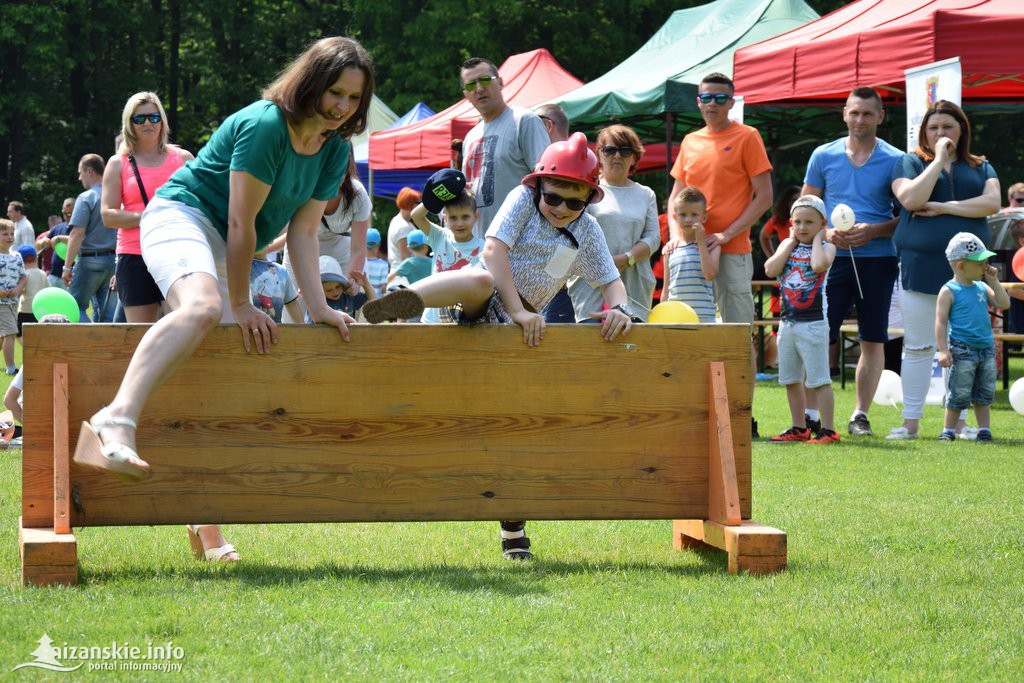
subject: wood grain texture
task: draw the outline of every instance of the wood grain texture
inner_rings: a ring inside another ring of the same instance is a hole
[[[418,520],[704,518],[708,503],[708,361],[722,360],[728,393],[741,514],[750,518],[750,348],[748,326],[637,326],[623,340],[607,344],[592,326],[552,326],[540,347],[525,347],[518,327],[353,326],[351,344],[342,343],[334,329],[282,325],[279,343],[268,356],[245,355],[236,326],[217,327],[143,409],[138,437],[139,452],[153,467],[153,476],[138,485],[71,466],[72,522],[75,526],[207,522],[376,521]],[[23,514],[28,527],[53,525],[53,363],[68,363],[71,452],[79,424],[112,398],[134,350],[148,325],[27,325],[24,332],[26,435],[23,460]]]
[[[70,464],[68,418],[69,395],[68,390],[68,368],[66,363],[53,363],[53,405],[54,427],[53,433],[54,445],[54,511],[53,528],[57,534],[67,534],[71,532],[70,501]]]
[[[736,468],[732,440],[730,418],[728,408],[728,395],[723,363],[714,361],[709,364],[708,376],[709,442],[709,502],[707,518],[724,524],[735,525],[740,524],[741,516],[736,478]]]
[[[19,536],[18,541],[21,560],[23,585],[76,585],[78,576],[77,559],[77,541],[75,535],[55,533],[53,529],[33,528],[25,528],[19,518]]]

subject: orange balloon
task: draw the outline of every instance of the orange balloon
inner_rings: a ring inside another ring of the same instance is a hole
[[[1024,246],[1014,254],[1012,261],[1012,271],[1020,281],[1024,282]]]

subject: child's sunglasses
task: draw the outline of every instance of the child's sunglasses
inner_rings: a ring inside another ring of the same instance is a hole
[[[147,120],[153,124],[157,124],[161,122],[162,118],[160,113],[155,112],[148,114],[135,114],[130,116],[130,120],[133,124],[140,125],[144,124]]]
[[[483,76],[463,84],[463,89],[467,92],[473,92],[476,90],[478,85],[486,90],[498,77],[489,75],[487,76]]]
[[[582,211],[589,203],[589,198],[584,200],[573,198],[566,198],[554,193],[546,192],[541,191],[541,195],[545,203],[551,207],[556,207],[560,206],[564,203],[569,210],[574,211]]]
[[[713,101],[719,105],[725,105],[732,97],[731,95],[724,93],[710,94],[712,93],[700,93],[697,97],[701,103],[707,104]]]

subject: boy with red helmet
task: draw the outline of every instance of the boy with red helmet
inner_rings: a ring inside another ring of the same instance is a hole
[[[487,232],[483,256],[484,268],[470,267],[455,271],[441,272],[414,283],[409,289],[395,291],[362,307],[367,321],[373,323],[418,317],[426,307],[452,307],[452,318],[461,324],[486,323],[516,323],[523,329],[524,343],[534,347],[542,340],[546,323],[540,312],[571,277],[580,276],[602,292],[608,310],[588,312],[588,316],[602,320],[601,334],[608,342],[629,331],[634,317],[627,307],[627,294],[597,221],[584,210],[589,203],[602,200],[603,193],[598,184],[598,162],[583,133],[575,133],[569,140],[551,144],[541,156],[535,168],[506,199]],[[505,558],[526,559],[532,557],[522,521],[502,522],[502,547]]]

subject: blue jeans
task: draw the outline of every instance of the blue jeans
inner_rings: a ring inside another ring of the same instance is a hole
[[[115,272],[115,254],[101,256],[79,257],[73,268],[72,279],[68,289],[78,304],[80,311],[80,322],[89,322],[85,312],[94,295],[97,299],[97,306],[94,312],[107,312],[107,300],[111,293],[109,283]],[[111,323],[113,319],[111,310],[110,318],[102,317],[99,321]]]
[[[993,403],[996,383],[996,372],[994,348],[976,348],[950,338],[949,347],[954,360],[950,370],[947,393],[946,408],[956,410],[964,410],[972,405],[989,405]]]

